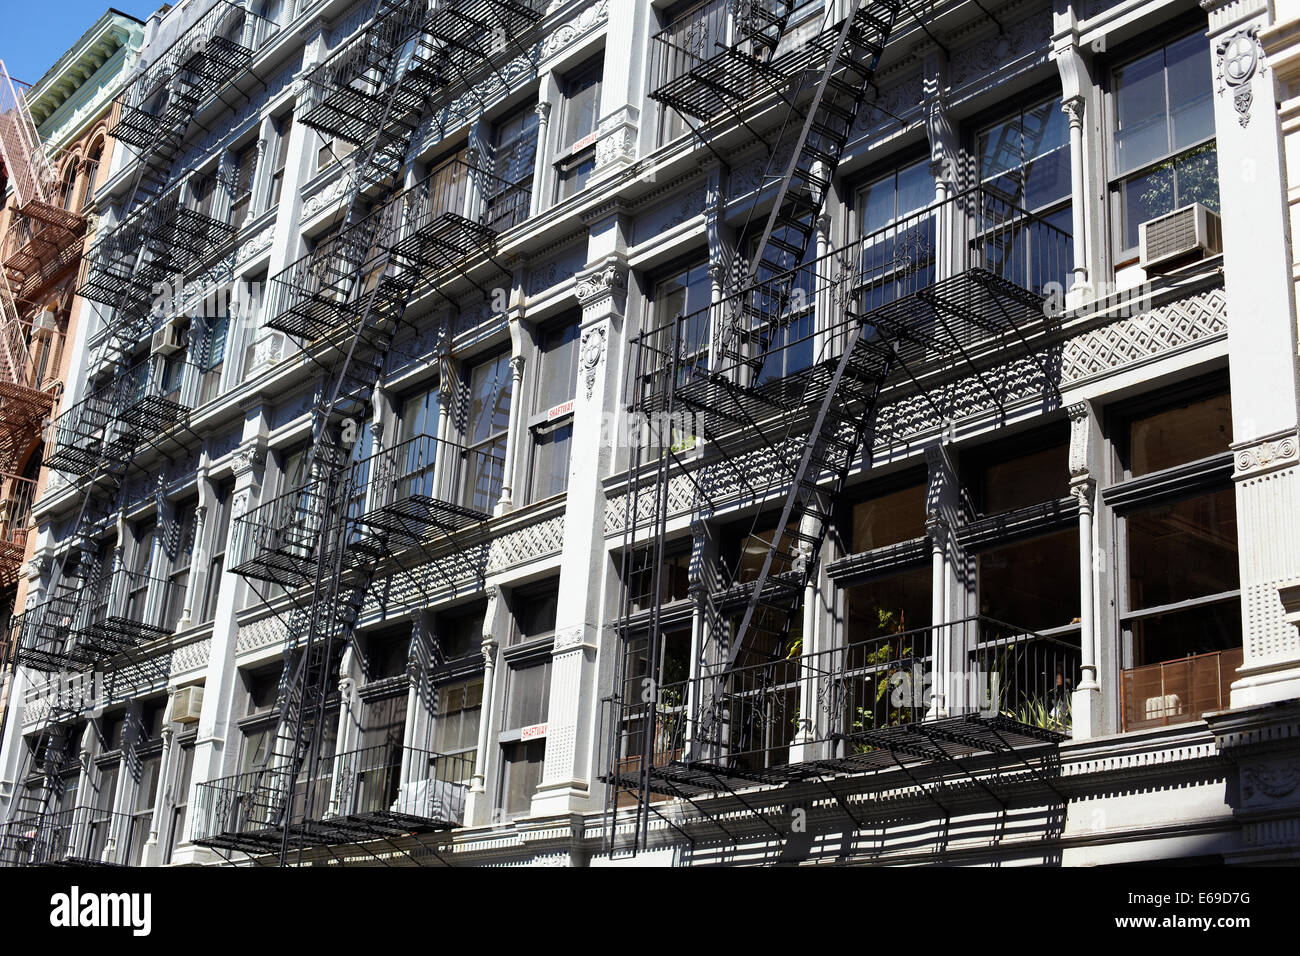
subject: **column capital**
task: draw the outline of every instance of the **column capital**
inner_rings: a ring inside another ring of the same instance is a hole
[[[1070,128],[1081,130],[1083,125],[1085,106],[1085,99],[1081,95],[1067,98],[1062,101],[1061,108],[1068,118]]]
[[[546,100],[542,100],[537,103],[534,108],[540,123],[544,125],[548,123],[552,109],[552,103]]]

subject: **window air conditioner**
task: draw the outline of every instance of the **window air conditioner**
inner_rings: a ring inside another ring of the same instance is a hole
[[[183,327],[179,323],[169,322],[153,333],[151,344],[151,355],[161,355],[168,356],[181,351],[185,348]]]
[[[197,722],[200,718],[204,690],[203,686],[191,685],[177,689],[174,695],[171,719],[176,722],[189,724]]]
[[[1142,223],[1140,227],[1140,265],[1148,271],[1157,270],[1160,266],[1192,257],[1199,253],[1202,257],[1222,253],[1221,217],[1197,202],[1152,220]]]

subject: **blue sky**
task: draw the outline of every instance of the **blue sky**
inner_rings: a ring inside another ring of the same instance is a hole
[[[0,56],[11,76],[32,84],[111,6],[142,20],[161,5],[161,0],[116,0],[0,0]]]

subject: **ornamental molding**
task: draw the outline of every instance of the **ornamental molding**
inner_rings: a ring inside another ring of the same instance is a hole
[[[1243,797],[1248,800],[1259,794],[1278,800],[1290,796],[1300,785],[1300,762],[1292,762],[1287,764],[1242,764],[1240,771],[1241,786]]]
[[[232,461],[232,470],[237,478],[251,472],[259,472],[265,467],[268,451],[268,445],[265,437],[259,436],[241,444],[235,451]]]
[[[1295,434],[1267,438],[1248,445],[1236,445],[1234,449],[1235,479],[1294,466],[1300,463],[1300,440]]]
[[[575,294],[580,304],[587,307],[599,301],[604,297],[627,292],[628,271],[625,265],[608,262],[600,266],[596,271],[579,276]]]
[[[583,331],[580,346],[580,362],[584,375],[586,398],[590,400],[594,390],[598,371],[606,352],[608,325],[602,325],[591,327]]]
[[[1250,86],[1256,74],[1264,72],[1267,68],[1264,64],[1264,51],[1258,37],[1259,25],[1253,25],[1236,30],[1222,39],[1215,45],[1216,65],[1216,93],[1221,96],[1226,93],[1231,94],[1240,125],[1244,128],[1249,124],[1253,95]]]

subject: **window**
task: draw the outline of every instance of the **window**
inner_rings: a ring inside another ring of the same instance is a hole
[[[191,566],[195,540],[197,509],[197,500],[193,499],[176,506],[174,517],[166,532],[165,548],[171,569],[168,579],[167,587],[165,628],[173,631],[183,615],[191,577]]]
[[[896,570],[864,582],[845,587],[846,644],[850,645],[931,625],[933,575],[929,566],[919,566],[901,570]]]
[[[98,141],[92,149],[85,163],[83,172],[85,178],[84,187],[78,204],[78,208],[84,207],[86,201],[93,196],[96,185],[96,181],[103,154],[103,141]]]
[[[862,553],[924,536],[926,515],[926,484],[920,483],[898,490],[877,495],[869,500],[854,504],[852,508],[851,546],[854,553]]]
[[[138,525],[134,528],[130,565],[131,570],[126,583],[126,597],[125,617],[131,621],[144,622],[150,577],[149,572],[152,563],[154,543],[156,535],[156,525],[152,520]]]
[[[404,686],[399,693],[388,694],[380,698],[368,699],[364,702],[360,744],[361,749],[376,747],[394,752],[403,745],[408,699]]]
[[[876,307],[928,285],[933,281],[936,241],[934,216],[918,214],[935,202],[935,184],[925,159],[898,168],[869,182],[857,191],[854,202],[854,216],[858,235],[862,237],[861,260],[864,281],[869,284],[865,306]]]
[[[64,176],[59,188],[61,202],[64,209],[75,211],[77,203],[76,189],[77,165],[76,161],[70,161],[66,168]]]
[[[212,218],[213,209],[216,193],[217,179],[213,172],[194,176],[191,187],[195,211],[207,218]]]
[[[689,570],[691,557],[690,550],[664,557],[659,576],[659,601],[661,605],[683,600],[689,596]],[[652,599],[655,585],[654,567],[651,563],[653,554],[645,554],[644,563],[631,569],[629,583],[630,609],[633,613],[651,609],[655,603]]]
[[[565,407],[575,398],[578,367],[579,323],[576,319],[553,324],[541,330],[538,337],[539,354],[538,369],[532,416],[529,423],[533,449],[530,467],[528,502],[535,502],[567,491],[572,435],[572,409]]]
[[[483,604],[476,604],[469,607],[456,609],[438,614],[435,619],[436,624],[435,633],[443,662],[462,659],[479,653],[481,648],[486,608]]]
[[[330,166],[347,158],[356,149],[355,145],[347,141],[333,137],[327,137],[318,132],[316,137],[318,142],[316,168],[317,172],[323,171]]]
[[[232,184],[229,224],[238,229],[242,226],[250,214],[253,185],[258,151],[256,143],[252,143],[236,153],[234,161],[234,180]]]
[[[1113,136],[1112,212],[1117,257],[1136,255],[1141,223],[1197,201],[1217,212],[1219,208],[1218,177],[1214,132],[1211,60],[1208,37],[1199,32],[1173,42],[1113,70],[1111,89]]]
[[[435,384],[430,387],[408,394],[402,398],[400,409],[400,443],[422,436],[438,437],[440,409],[439,386]]]
[[[512,382],[508,353],[502,353],[493,358],[471,367],[468,372],[469,400],[465,433],[467,449],[462,487],[462,504],[479,512],[491,512],[500,495],[504,473]]]
[[[1039,632],[1078,623],[1080,610],[1080,577],[1077,527],[981,550],[977,557],[977,580],[979,613],[1002,623]]]
[[[562,200],[580,191],[586,184],[595,165],[595,134],[599,117],[601,81],[603,70],[603,56],[575,70],[563,78],[561,85],[564,98],[558,153],[561,157],[557,165],[557,200]]]
[[[131,817],[129,842],[130,852],[130,865],[135,866],[141,865],[153,815],[161,766],[161,753],[156,752],[141,758],[137,789]]]
[[[463,762],[471,771],[476,753],[483,698],[483,677],[481,675],[440,685],[436,689],[432,746],[435,753],[442,755],[464,755],[468,758]]]
[[[979,132],[978,141],[981,185],[985,191],[980,215],[986,229],[1024,220],[1022,211],[1030,212],[1067,236],[1072,232],[1070,151],[1068,123],[1059,96],[1018,111],[1011,117]],[[1023,265],[1017,281],[1039,291],[1051,281],[1064,287],[1067,270],[1073,260],[1070,241],[1061,250],[1042,229],[1019,228],[1011,230],[1000,229],[978,245],[989,265],[1005,269]]]
[[[516,627],[512,644],[517,644],[552,637],[555,629],[558,598],[558,581],[553,581],[543,586],[525,590],[515,595],[512,601]]]
[[[200,374],[199,404],[203,404],[219,396],[230,322],[228,316],[208,317],[203,320],[203,326],[199,338],[196,358]]]
[[[281,198],[288,157],[293,122],[291,113],[285,116],[277,125],[277,149],[275,162],[270,179],[270,191],[268,208],[273,208],[277,206]]]
[[[121,754],[115,753],[111,757],[97,761],[99,781],[92,801],[86,837],[88,850],[87,857],[92,860],[101,860],[110,834],[118,787],[119,770]]]
[[[1127,474],[1136,477],[1227,452],[1232,441],[1231,401],[1227,391],[1210,397],[1189,399],[1186,403],[1133,418],[1126,423],[1127,459]]]
[[[498,231],[504,231],[526,220],[529,215],[538,136],[539,119],[534,107],[526,106],[495,124],[493,139],[494,144],[491,168],[491,177],[485,185],[486,205],[485,221],[487,225]]]
[[[187,820],[188,797],[192,778],[194,757],[194,742],[192,740],[181,744],[174,777],[174,788],[172,796],[172,810],[167,833],[167,848],[163,862],[170,863],[177,847],[186,840],[185,828]]]
[[[503,762],[498,805],[508,816],[527,812],[534,792],[541,779],[545,753],[545,740],[534,730],[529,730],[529,738],[525,739],[524,730],[545,724],[549,707],[551,663],[548,651],[543,660],[511,665],[508,669],[503,728],[500,740]]]
[[[225,481],[215,487],[212,514],[213,539],[207,574],[206,588],[200,620],[205,623],[214,619],[224,566],[225,554],[230,532],[231,506],[233,495],[233,481]]]
[[[405,671],[409,656],[411,640],[411,628],[406,624],[391,632],[369,635],[365,640],[365,678],[372,682],[402,675]]]
[[[707,372],[710,359],[710,313],[712,286],[706,263],[702,263],[686,268],[672,271],[653,283],[652,323],[649,334],[651,354],[663,356],[672,354],[676,343],[680,360],[676,365],[675,387],[679,388]],[[651,446],[693,447],[694,436],[677,431],[677,424],[673,423],[673,433],[667,434],[665,423],[652,423],[648,434],[643,436]],[[667,362],[660,362],[658,366],[645,369],[640,384],[643,403],[653,393],[667,391]]]
[[[1059,426],[974,448],[963,455],[960,467],[963,484],[969,491],[978,514],[992,516],[1057,500],[1069,494],[1069,458],[1068,425],[1062,422]]]
[[[1059,96],[1018,111],[1011,117],[984,129],[978,134],[978,144],[981,184],[1008,204],[1029,211],[1052,210],[1051,218],[1065,229],[1069,226],[1069,205],[1071,197],[1071,176],[1068,121]],[[1057,211],[1061,208],[1067,210],[1063,216]]]

